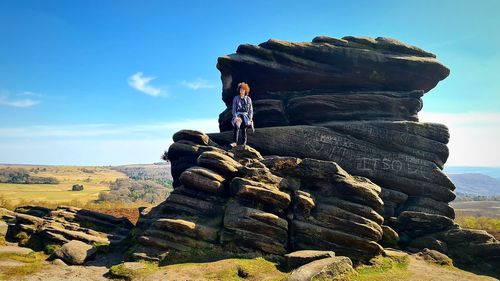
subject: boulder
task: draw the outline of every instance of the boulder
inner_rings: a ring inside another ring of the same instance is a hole
[[[231,175],[237,172],[240,167],[241,169],[241,164],[236,161],[232,158],[224,154],[217,152],[212,151],[208,151],[200,154],[197,160],[198,165],[211,169],[224,175]]]
[[[396,227],[397,231],[404,232],[412,237],[416,237],[426,235],[424,234],[434,233],[452,228],[458,228],[450,218],[444,216],[427,213],[419,212],[407,211],[403,211],[398,217],[398,221]]]
[[[250,146],[246,145],[245,146],[241,145],[242,146],[236,146],[231,148],[230,152],[233,154],[235,159],[252,159],[263,160],[263,158],[259,152],[257,150]]]
[[[398,233],[388,226],[384,225],[381,226],[383,233],[380,243],[383,247],[397,247],[399,241],[399,237]]]
[[[191,141],[198,144],[203,145],[208,145],[209,143],[209,137],[205,134],[201,132],[193,130],[181,130],[177,132],[172,136],[174,142],[179,142],[177,141],[184,140]]]
[[[423,251],[418,253],[417,256],[419,258],[434,264],[441,265],[453,266],[453,262],[449,257],[442,253],[438,251],[425,248]]]
[[[350,259],[346,257],[342,257],[330,257],[313,261],[302,266],[294,270],[285,280],[290,281],[296,281],[329,280],[346,280],[348,274],[354,271],[352,267],[352,263]]]
[[[207,168],[193,166],[183,171],[179,178],[180,181],[184,186],[192,188],[201,190],[207,192],[216,194],[224,192],[224,188],[223,183],[225,181],[224,177]]]
[[[63,245],[61,248],[54,251],[53,256],[59,258],[68,263],[72,265],[80,265],[84,263],[87,259],[91,257],[95,254],[97,250],[96,248],[81,241],[77,240],[71,240]]]
[[[307,264],[316,260],[334,257],[335,253],[332,251],[305,250],[304,250],[300,251],[297,251],[289,253],[284,256],[286,265],[289,270],[294,269],[306,264]]]
[[[271,206],[283,210],[287,208],[291,201],[290,195],[286,193],[279,190],[278,188],[258,182],[242,178],[237,177],[232,180],[230,185],[231,193],[238,198],[250,200]]]

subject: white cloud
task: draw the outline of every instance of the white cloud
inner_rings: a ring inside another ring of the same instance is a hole
[[[23,164],[95,165],[109,165],[139,163],[151,163],[160,161],[160,156],[169,146],[172,142],[172,135],[179,130],[184,129],[198,130],[207,133],[219,131],[217,119],[186,119],[174,121],[137,124],[87,124],[19,127],[7,128],[0,128],[0,163]]]
[[[86,124],[64,125],[40,126],[31,126],[7,128],[0,128],[0,138],[38,138],[43,137],[58,138],[104,137],[125,136],[125,137],[138,136],[149,137],[154,134],[174,133],[179,130],[186,129],[199,130],[206,133],[213,132],[218,132],[218,123],[217,119],[187,119],[175,121],[138,124]]]
[[[211,84],[208,80],[200,78],[198,78],[192,81],[187,81],[185,80],[181,82],[182,85],[189,88],[193,90],[197,90],[207,88],[215,88],[215,85]]]
[[[0,105],[14,107],[21,108],[25,108],[32,107],[40,103],[38,100],[36,100],[29,98],[12,98],[10,94],[8,92],[4,91],[0,94]],[[37,95],[37,94],[30,92],[26,92],[15,95],[17,96],[33,96]]]
[[[161,89],[157,87],[150,85],[150,82],[155,79],[157,78],[155,77],[150,77],[144,76],[142,72],[137,72],[128,78],[128,84],[133,88],[148,95],[153,96],[158,96],[163,95],[165,94],[164,90]]]
[[[450,156],[446,164],[450,166],[500,166],[500,145],[498,140],[500,139],[500,112],[479,112],[457,113],[444,113],[422,112],[419,114],[421,122],[430,122],[441,123],[447,126],[450,132],[450,141],[448,145],[450,152]]]

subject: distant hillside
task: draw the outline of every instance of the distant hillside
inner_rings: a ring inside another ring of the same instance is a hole
[[[145,164],[136,164],[115,166],[111,168],[125,174],[130,178],[136,180],[149,180],[157,182],[167,186],[171,186],[172,180],[171,170],[169,162],[161,162],[163,163]]]
[[[455,192],[459,195],[469,195],[492,196],[500,196],[500,179],[486,175],[478,173],[464,173],[460,174],[447,174],[456,186]]]
[[[500,179],[500,167],[481,167],[459,166],[446,166],[445,164],[444,172],[448,174],[482,174],[491,177]]]

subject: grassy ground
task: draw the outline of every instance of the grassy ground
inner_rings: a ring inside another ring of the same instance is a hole
[[[19,278],[24,276],[28,276],[43,269],[43,263],[47,256],[42,252],[33,252],[29,254],[8,253],[4,252],[5,253],[0,253],[0,262],[4,261],[16,262],[20,262],[24,264],[21,266],[10,266],[8,265],[0,266],[0,280],[7,280]]]
[[[471,281],[492,280],[498,280],[488,276],[483,276],[464,271],[452,266],[434,264],[421,259],[414,255],[404,255],[399,254],[395,255],[390,254],[388,257],[378,257],[372,260],[373,264],[369,266],[361,266],[355,269],[358,271],[350,276],[350,281],[396,281],[400,280],[409,281],[433,281],[437,280],[444,281],[451,281],[464,280]]]
[[[173,281],[196,280],[244,280],[255,281],[259,280],[276,281],[284,279],[289,274],[280,271],[275,263],[266,260],[261,257],[250,259],[236,259],[236,258],[204,263],[187,263],[177,264],[159,267],[152,265],[147,265],[145,269],[134,271],[126,271],[119,265],[112,267],[112,271],[130,276],[132,280],[169,280]]]

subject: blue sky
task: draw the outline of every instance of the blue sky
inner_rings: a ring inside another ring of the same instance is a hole
[[[450,76],[424,97],[423,120],[448,124],[452,135],[450,165],[500,166],[500,155],[497,142],[500,132],[500,35],[499,1],[348,1],[183,1],[40,1],[2,0],[0,7],[0,163],[13,163],[98,165],[157,162],[163,150],[169,147],[172,133],[181,128],[199,129],[208,132],[217,131],[217,117],[222,110],[220,72],[215,68],[217,57],[234,52],[240,43],[258,44],[271,38],[293,41],[309,41],[318,34],[339,37],[348,35],[393,37],[437,54],[439,60],[451,69]]]

